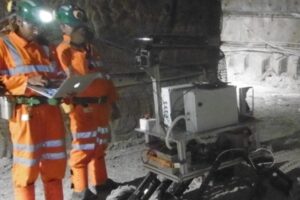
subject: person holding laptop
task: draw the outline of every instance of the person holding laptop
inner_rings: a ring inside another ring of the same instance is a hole
[[[14,200],[35,200],[35,191],[34,184],[40,174],[43,183],[45,198],[47,200],[63,200],[63,193],[62,180],[65,174],[66,162],[66,156],[64,139],[65,135],[63,121],[59,107],[56,105],[49,105],[46,98],[39,96],[26,87],[30,84],[33,85],[46,86],[51,78],[56,76],[56,69],[53,64],[49,49],[37,42],[37,38],[42,29],[42,24],[51,21],[51,13],[44,9],[39,1],[31,0],[19,0],[16,4],[14,23],[14,30],[5,35],[0,38],[0,79],[4,86],[9,96],[15,99],[16,105],[13,114],[9,120],[9,128],[13,145],[13,163],[12,170],[14,193]]]
[[[97,193],[98,197],[108,192],[117,187],[117,184],[108,178],[107,175],[105,160],[105,150],[110,138],[108,124],[111,117],[114,118],[119,116],[119,112],[116,105],[117,93],[113,83],[105,72],[103,66],[100,54],[90,42],[94,35],[87,25],[87,17],[84,11],[76,5],[70,4],[65,4],[58,7],[56,12],[56,16],[63,34],[63,40],[58,46],[56,50],[61,66],[68,76],[79,75],[83,75],[91,73],[99,73],[99,77],[95,80],[81,93],[70,99],[70,105],[72,105],[69,115],[70,121],[70,127],[72,134],[72,149],[70,153],[70,162],[73,192],[72,199],[85,199],[90,190],[88,190],[89,180],[91,185],[93,185]]]

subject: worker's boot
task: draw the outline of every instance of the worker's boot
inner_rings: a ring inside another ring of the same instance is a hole
[[[73,191],[72,196],[70,200],[86,200],[85,197],[85,191],[81,191],[83,192],[74,192]]]
[[[92,190],[88,189],[85,191],[85,199],[88,200],[98,200],[98,197],[96,193],[91,191]],[[100,200],[102,200],[101,198]]]
[[[44,185],[45,196],[45,200],[63,200],[63,189],[61,180],[54,180],[56,181],[45,182],[43,183]]]
[[[35,200],[35,194],[34,185],[28,185],[30,186],[22,187],[15,187],[14,190],[15,200]]]
[[[99,198],[100,199],[106,199],[106,197],[110,194],[112,190],[117,189],[120,184],[117,183],[110,179],[107,179],[104,183],[104,184],[99,185],[95,186],[96,191],[97,195]]]
[[[96,200],[98,199],[96,194],[92,193],[89,189],[87,189],[81,192],[74,192],[73,191],[72,196],[70,200]]]

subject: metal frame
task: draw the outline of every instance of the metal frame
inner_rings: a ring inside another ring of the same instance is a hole
[[[200,138],[204,141],[208,143],[214,142],[216,137],[219,133],[227,131],[242,125],[236,125],[229,126],[222,128],[220,128],[199,133],[189,133],[183,130],[181,131],[173,131],[169,138],[171,142],[175,142],[177,150],[179,169],[179,173],[174,174],[170,171],[168,172],[156,166],[152,165],[148,163],[144,163],[144,167],[149,170],[148,176],[144,180],[139,187],[131,197],[130,200],[144,199],[145,195],[148,196],[152,194],[143,194],[143,189],[147,183],[152,181],[154,186],[158,187],[159,184],[157,180],[157,176],[159,175],[166,179],[166,180],[185,185],[191,181],[192,179],[203,175],[211,170],[212,166],[208,165],[204,167],[200,167],[192,166],[196,169],[189,169],[190,165],[187,161],[187,155],[186,148],[187,142],[192,139],[196,139]],[[150,130],[144,130],[136,129],[136,131],[141,132],[145,134],[145,139],[146,143],[150,143],[151,137],[155,137],[164,141],[166,134],[164,129],[161,125],[162,119],[161,97],[160,68],[159,64],[155,63],[154,64],[150,63],[150,68],[144,69],[151,76],[153,92],[155,114],[156,122],[154,127]],[[172,49],[176,48],[178,49],[182,48],[186,49],[201,48],[205,47],[205,43],[201,43],[194,45],[171,45],[149,44],[151,50],[155,50]],[[223,168],[235,165],[242,162],[244,159],[235,159],[230,161],[220,163],[219,168]],[[178,193],[178,194],[181,195],[184,191]],[[150,74],[148,70],[152,70]]]
[[[171,135],[170,140],[176,143],[176,147],[177,149],[180,166],[179,170],[179,174],[173,174],[162,169],[160,169],[155,166],[148,163],[144,163],[144,167],[153,173],[161,175],[166,178],[176,182],[182,182],[194,178],[198,177],[204,174],[210,170],[210,166],[205,167],[203,168],[199,168],[195,170],[189,170],[188,167],[187,159],[186,146],[187,142],[193,139],[201,138],[201,141],[208,143],[212,143],[214,141],[218,134],[227,131],[237,128],[244,127],[241,125],[233,125],[217,129],[199,133],[188,133],[184,131],[180,132],[175,132]],[[145,139],[146,143],[150,143],[150,136],[155,137],[160,139],[164,139],[164,135],[160,132],[149,131],[145,131],[138,129],[135,131],[141,132],[145,134]],[[224,168],[232,166],[240,163],[243,159],[235,159],[233,160],[222,163],[220,168]]]

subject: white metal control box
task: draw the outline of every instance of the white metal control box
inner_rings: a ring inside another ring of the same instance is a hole
[[[191,84],[181,84],[183,85],[178,85],[166,87],[162,87],[161,90],[161,99],[162,97],[161,104],[162,108],[163,120],[165,125],[170,126],[172,122],[176,117],[180,115],[184,115],[184,105],[183,100],[184,92],[191,90],[194,86]]]
[[[219,128],[238,123],[238,112],[237,103],[236,86],[224,86],[226,87],[212,88],[196,88],[192,90],[187,92],[184,96],[184,104],[186,120],[186,128],[188,132],[200,132],[214,129]]]

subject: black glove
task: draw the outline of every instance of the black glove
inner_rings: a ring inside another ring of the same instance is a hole
[[[0,95],[4,95],[7,90],[5,84],[4,86],[3,82],[0,82]]]

